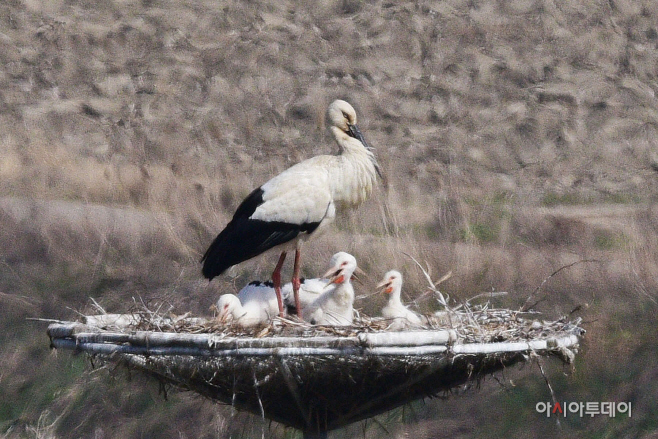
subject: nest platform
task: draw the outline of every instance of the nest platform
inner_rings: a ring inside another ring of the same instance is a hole
[[[573,362],[583,330],[578,323],[562,320],[547,322],[528,319],[513,311],[484,309],[452,315],[419,330],[387,331],[388,322],[364,318],[349,327],[322,327],[276,318],[271,325],[248,331],[239,328],[220,326],[212,320],[189,318],[166,318],[135,314],[88,316],[81,322],[57,322],[47,327],[52,347],[86,353],[104,361],[141,371],[162,381],[304,431],[306,437],[324,437],[326,432],[379,414],[417,399],[435,396],[535,356],[554,356],[568,364]]]

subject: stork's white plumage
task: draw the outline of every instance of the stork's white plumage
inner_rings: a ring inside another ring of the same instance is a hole
[[[402,278],[402,274],[394,269],[386,273],[381,283],[376,286],[381,289],[383,293],[389,294],[389,298],[387,303],[382,310],[382,316],[388,319],[393,319],[392,326],[399,329],[411,326],[419,326],[423,323],[421,317],[406,307],[401,300]]]
[[[299,314],[301,307],[298,295],[299,289],[300,253],[301,243],[313,234],[317,234],[334,221],[337,212],[344,208],[357,206],[369,196],[380,172],[373,153],[356,125],[356,114],[351,104],[337,99],[328,108],[329,127],[339,147],[339,154],[316,156],[295,165],[273,178],[252,192],[238,207],[232,219],[212,243],[202,258],[204,276],[211,280],[231,266],[252,258],[275,247],[282,251],[272,277],[278,301],[279,313],[283,315],[280,271],[288,250],[296,249],[292,282],[296,306]]]
[[[225,294],[220,297],[216,305],[218,312],[218,319],[223,322],[231,322],[243,327],[251,327],[268,323],[272,318],[278,314],[278,307],[277,298],[272,289],[260,288],[252,288],[248,286],[239,291],[238,296],[231,294]]]
[[[315,278],[309,279],[300,279],[299,302],[302,309],[303,309],[315,301],[323,293],[334,289],[336,285],[329,283],[329,279]],[[294,293],[291,281],[282,286],[282,295],[284,303],[287,308],[291,309],[296,307],[294,300]]]
[[[306,279],[302,278],[300,281],[300,287],[298,296],[300,304],[303,309],[314,301],[323,293],[334,289],[336,285],[330,284],[328,279],[316,278]],[[276,301],[276,296],[273,282],[269,281],[253,281],[242,289],[238,295],[239,298],[244,291],[249,293],[256,292],[262,297],[274,298]],[[290,312],[296,309],[292,282],[288,282],[281,287],[282,299],[286,309]]]
[[[277,298],[273,288],[270,284],[258,282],[251,282],[240,290],[237,295],[243,306],[257,306],[270,318],[278,314],[278,307]]]
[[[353,320],[353,313],[354,291],[351,281],[352,276],[357,268],[356,259],[350,254],[343,252],[339,252],[334,255],[331,260],[332,267],[329,270],[323,277],[328,278],[330,284],[336,284],[335,288],[328,290],[323,293],[312,303],[303,309],[303,316],[305,320],[313,324],[343,326],[352,324]]]

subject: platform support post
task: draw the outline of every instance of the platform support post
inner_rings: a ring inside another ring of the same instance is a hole
[[[327,433],[327,431],[314,431],[307,430],[303,431],[303,439],[326,439],[328,438]]]

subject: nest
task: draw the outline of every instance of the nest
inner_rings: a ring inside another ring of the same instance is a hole
[[[534,356],[556,356],[567,364],[573,362],[583,330],[578,326],[581,321],[569,322],[565,319],[548,322],[527,319],[519,312],[483,307],[458,312],[452,311],[439,318],[430,318],[427,327],[394,332],[389,330],[390,322],[361,316],[349,327],[323,327],[277,318],[268,326],[251,330],[219,325],[216,321],[196,318],[159,317],[143,313],[89,316],[82,322],[60,322],[49,325],[48,332],[53,347],[87,353],[102,360],[139,370],[160,380],[310,433],[325,432],[373,416],[417,399],[435,396]]]

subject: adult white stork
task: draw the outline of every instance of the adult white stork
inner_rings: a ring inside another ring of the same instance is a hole
[[[384,293],[389,294],[389,298],[387,303],[382,310],[382,316],[393,320],[392,325],[396,328],[401,329],[410,326],[419,326],[423,323],[420,316],[407,308],[401,301],[402,275],[399,271],[391,270],[386,273],[381,283],[376,286]]]
[[[332,266],[323,277],[329,279],[329,284],[335,284],[336,288],[328,289],[323,293],[312,303],[303,309],[303,316],[305,320],[313,324],[332,325],[350,325],[353,321],[353,313],[354,291],[351,281],[354,272],[357,268],[356,259],[351,255],[345,252],[338,252],[332,257],[331,262]]]
[[[356,113],[350,103],[337,99],[328,108],[329,127],[339,147],[339,155],[323,155],[310,158],[291,167],[253,191],[238,207],[232,219],[211,244],[202,258],[204,276],[211,280],[233,265],[243,262],[275,247],[281,251],[272,278],[278,302],[279,313],[283,316],[283,304],[281,294],[281,269],[288,251],[295,249],[292,283],[297,311],[300,316],[301,307],[299,300],[300,251],[302,242],[326,228],[335,218],[337,212],[347,207],[356,207],[369,196],[380,172],[374,155],[357,127]]]

